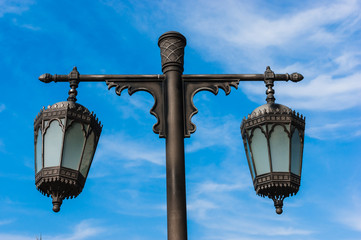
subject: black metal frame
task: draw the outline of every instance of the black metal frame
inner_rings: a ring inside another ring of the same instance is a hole
[[[116,94],[120,95],[124,89],[128,89],[129,96],[138,91],[147,91],[153,96],[155,103],[149,112],[157,118],[157,122],[153,127],[153,131],[161,137],[166,139],[166,156],[167,202],[168,236],[168,240],[187,240],[186,192],[185,187],[184,142],[184,138],[189,137],[196,129],[196,125],[190,120],[198,111],[193,102],[193,98],[196,93],[203,90],[210,91],[216,95],[221,87],[227,95],[231,92],[231,87],[237,88],[240,81],[264,81],[270,78],[274,81],[290,81],[297,82],[303,80],[303,75],[296,73],[290,74],[274,74],[268,66],[265,74],[247,74],[183,75],[184,55],[184,49],[186,45],[186,40],[184,36],[177,32],[167,32],[160,37],[158,43],[160,48],[161,56],[162,70],[163,74],[159,75],[80,75],[75,67],[69,75],[57,75],[43,74],[38,79],[46,83],[52,82],[70,82],[72,88],[71,93],[76,96],[76,87],[79,82],[106,82],[108,89],[115,88]]]

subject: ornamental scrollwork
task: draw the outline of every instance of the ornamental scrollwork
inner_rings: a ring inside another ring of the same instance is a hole
[[[130,96],[136,92],[141,91],[145,91],[149,93],[153,96],[154,100],[154,104],[150,111],[151,114],[156,117],[157,123],[153,125],[153,129],[154,133],[159,134],[160,139],[165,137],[164,117],[164,113],[163,108],[164,110],[163,91],[163,84],[162,79],[158,80],[146,81],[147,80],[131,81],[113,80],[111,81],[107,80],[106,82],[108,89],[115,88],[115,93],[120,96],[123,90],[128,89],[128,93]]]

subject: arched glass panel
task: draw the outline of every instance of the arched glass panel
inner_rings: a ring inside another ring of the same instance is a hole
[[[290,158],[289,151],[289,138],[283,127],[279,125],[278,125],[276,126],[275,126],[271,134],[270,139],[270,144],[272,163],[272,168],[274,172],[289,172],[289,156]]]
[[[35,170],[37,174],[42,168],[42,132],[40,127],[38,130],[36,143],[35,154],[35,165],[36,169]]]
[[[268,152],[267,141],[265,136],[259,128],[256,128],[253,133],[253,136],[251,144],[252,153],[254,160],[257,176],[263,174],[268,173],[270,172],[270,168]]]
[[[62,148],[63,134],[62,128],[60,124],[57,120],[55,120],[51,122],[44,135],[44,167],[50,167],[59,166],[60,164],[61,152]]]
[[[255,177],[255,173],[253,163],[253,159],[252,161],[249,145],[248,139],[246,136],[246,153],[247,159],[251,174],[253,180]]]
[[[66,130],[66,133],[64,141],[63,157],[62,162],[62,166],[76,170],[78,170],[85,141],[85,134],[82,127],[82,124],[81,124],[77,122],[73,122],[71,126]]]
[[[291,172],[299,176],[301,175],[301,143],[298,129],[295,129],[294,133],[293,131],[291,146]]]
[[[82,160],[80,168],[80,171],[83,176],[86,177],[89,168],[94,154],[95,148],[94,149],[95,141],[95,137],[94,132],[91,132],[91,133],[88,138],[86,144],[84,151]]]

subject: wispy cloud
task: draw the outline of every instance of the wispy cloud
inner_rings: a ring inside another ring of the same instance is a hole
[[[36,236],[26,236],[18,234],[10,234],[0,233],[0,239],[13,240],[36,240]]]
[[[98,159],[109,159],[120,161],[125,161],[123,165],[129,166],[138,165],[142,161],[146,161],[155,164],[160,165],[164,165],[165,161],[164,146],[160,146],[161,142],[154,142],[154,139],[148,138],[135,139],[134,137],[130,137],[123,134],[118,134],[114,135],[110,135],[102,136],[98,147],[97,154]]]
[[[29,6],[30,5],[34,3],[34,1],[32,0],[0,0],[0,17],[2,17],[5,15],[3,14],[10,13],[20,14],[23,12],[28,10]]]
[[[15,18],[13,19],[12,20],[13,24],[16,26],[30,30],[35,31],[37,31],[41,29],[40,27],[27,23],[25,24],[17,22],[19,21]]]
[[[189,28],[202,34],[213,38],[217,38],[224,42],[228,42],[235,46],[246,48],[251,47],[252,49],[263,48],[270,46],[278,46],[283,48],[290,44],[294,45],[301,42],[317,42],[323,44],[327,42],[331,43],[339,41],[341,37],[353,30],[352,29],[342,28],[333,29],[331,33],[327,26],[331,24],[336,24],[346,20],[350,22],[347,26],[355,26],[355,22],[361,20],[358,13],[360,6],[359,2],[354,0],[346,1],[335,1],[327,5],[307,4],[300,6],[302,10],[294,8],[287,12],[280,13],[272,10],[272,6],[269,10],[265,9],[259,10],[259,5],[240,1],[228,0],[221,3],[215,2],[203,1],[188,5],[189,12],[184,14],[190,15],[185,22]]]
[[[314,138],[322,140],[332,140],[344,138],[349,140],[355,137],[361,136],[361,118],[349,118],[337,122],[329,121],[329,123],[319,123],[314,125],[307,129],[307,135]]]
[[[93,237],[98,236],[103,233],[104,233],[106,229],[105,228],[100,226],[93,220],[83,220],[83,221],[76,225],[75,226],[72,233],[67,235],[55,236],[44,236],[44,239],[63,240],[76,240],[89,239]]]
[[[75,225],[69,234],[53,235],[43,235],[43,239],[62,240],[74,240],[93,239],[93,237],[100,236],[100,234],[104,233],[106,229],[105,227],[101,226],[100,227],[96,220],[84,220],[79,223]],[[35,240],[37,236],[33,236],[29,234],[16,234],[0,233],[0,239],[13,240]]]
[[[6,108],[5,104],[1,103],[3,104],[0,104],[0,113],[4,111]]]
[[[361,78],[361,72],[356,72],[356,73],[342,77],[335,77],[331,75],[320,75],[309,81],[298,83],[297,87],[289,84],[279,84],[275,87],[276,93],[276,97],[282,101],[287,102],[287,106],[292,106],[292,108],[302,110],[301,109],[326,112],[327,111],[339,111],[349,109],[357,106],[361,106],[361,101],[359,101],[361,89],[360,83],[358,83]],[[264,88],[261,88],[259,84],[245,84],[243,88],[244,92],[248,94],[251,100],[259,102],[264,99]]]
[[[234,150],[239,148],[240,141],[240,134],[239,129],[240,123],[239,119],[238,122],[233,116],[229,115],[222,117],[217,117],[207,116],[207,118],[197,119],[196,117],[193,121],[197,126],[197,137],[194,137],[194,140],[190,144],[186,146],[186,152],[194,152],[198,151],[202,149],[209,148],[215,146],[222,146]],[[235,139],[239,141],[235,141]]]
[[[347,203],[342,205],[343,206],[334,211],[336,221],[341,223],[352,230],[361,232],[361,196],[357,193],[351,193],[349,197],[346,201],[347,201]]]
[[[10,224],[14,222],[14,219],[7,219],[3,220],[0,220],[0,226],[3,225],[5,225]]]

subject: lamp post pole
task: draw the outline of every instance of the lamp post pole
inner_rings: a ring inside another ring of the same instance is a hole
[[[167,212],[168,240],[187,240],[186,186],[185,181],[185,165],[184,138],[195,132],[196,128],[191,121],[192,116],[198,112],[193,103],[193,96],[198,92],[204,90],[210,91],[217,95],[219,88],[222,88],[228,96],[231,90],[231,86],[237,88],[240,81],[266,81],[270,82],[277,81],[289,81],[297,82],[303,79],[302,75],[297,73],[289,74],[268,74],[270,70],[268,67],[265,74],[231,74],[197,75],[183,75],[184,55],[184,49],[186,45],[186,40],[184,36],[177,32],[167,32],[160,37],[158,43],[160,49],[163,75],[83,75],[79,74],[76,68],[68,75],[57,75],[43,74],[38,79],[46,83],[53,82],[70,82],[72,90],[69,93],[74,99],[76,95],[76,87],[79,82],[106,82],[109,89],[114,87],[117,94],[120,95],[123,90],[127,88],[130,95],[138,91],[147,91],[154,97],[155,103],[150,112],[156,117],[158,121],[153,127],[153,131],[161,137],[166,139],[166,170],[167,192]]]
[[[186,201],[185,166],[184,141],[184,121],[183,88],[182,76],[184,61],[184,48],[186,44],[186,39],[181,35],[175,32],[171,32],[160,37],[158,44],[161,50],[161,54],[162,70],[165,76],[164,86],[165,92],[164,96],[165,110],[166,150],[166,164],[167,198],[167,214],[168,236],[169,240],[187,240],[187,224]]]

